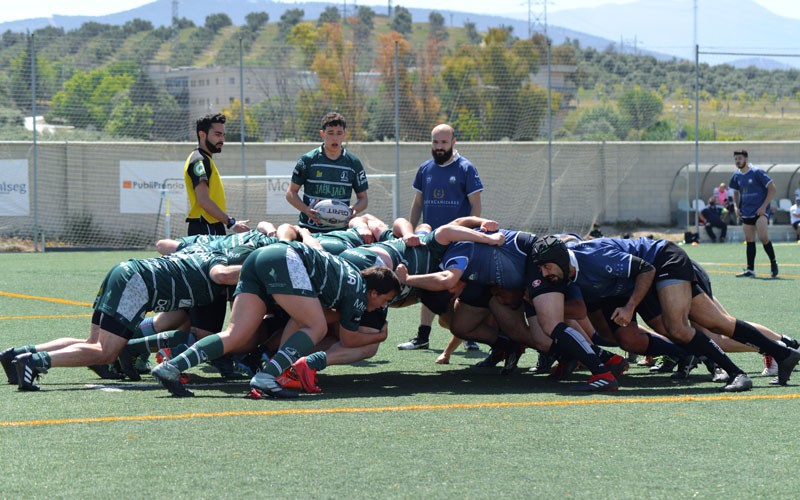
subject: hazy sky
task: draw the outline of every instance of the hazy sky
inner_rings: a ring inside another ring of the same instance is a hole
[[[153,0],[15,0],[3,0],[0,9],[0,22],[39,17],[47,17],[54,14],[65,15],[104,15],[122,11],[152,2]],[[441,10],[453,10],[478,13],[501,14],[517,13],[527,14],[528,0],[494,0],[490,2],[483,0],[438,0],[432,4],[429,0],[393,0],[394,5],[425,8],[434,7]],[[770,10],[785,17],[800,19],[800,0],[754,0],[758,3]],[[634,0],[605,1],[601,0],[548,0],[548,10],[553,11],[584,7],[589,7],[610,3],[625,4]],[[544,0],[530,0],[533,12],[542,12]],[[385,5],[387,2],[360,0],[355,4],[374,5]],[[180,0],[182,8],[187,8],[192,0]],[[692,0],[682,0],[691,10]]]

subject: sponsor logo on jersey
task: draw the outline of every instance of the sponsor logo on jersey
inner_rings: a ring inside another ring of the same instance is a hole
[[[450,176],[449,181],[450,184],[456,184],[457,182],[457,180],[455,176]]]
[[[348,175],[346,171],[343,171],[340,176],[340,180],[343,181],[347,181],[348,179]]]
[[[207,175],[205,169],[205,167],[202,161],[198,161],[198,162],[194,164],[193,169],[194,174],[198,177],[206,177]]]
[[[184,308],[189,308],[193,306],[193,304],[192,300],[188,299],[181,299],[179,302],[178,307],[179,309]]]
[[[531,287],[535,288],[539,287],[542,283],[542,281],[538,279],[536,279],[531,283]]]
[[[433,198],[438,199],[443,199],[445,196],[445,191],[442,189],[435,189],[433,192]]]
[[[321,178],[323,175],[323,174],[321,170],[317,170],[315,175],[317,178]]]

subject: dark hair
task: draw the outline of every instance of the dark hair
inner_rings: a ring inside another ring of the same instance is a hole
[[[383,266],[373,266],[361,271],[361,275],[365,282],[368,290],[374,290],[381,295],[394,291],[398,295],[401,290],[401,286],[397,277],[393,271],[387,267]]]
[[[329,126],[340,126],[344,129],[346,129],[346,121],[343,115],[337,112],[330,112],[325,115],[322,119],[321,124],[321,130],[325,130]]]
[[[212,124],[216,123],[225,124],[226,122],[226,115],[219,113],[217,114],[211,114],[204,116],[200,118],[196,121],[196,130],[198,141],[199,139],[199,132],[203,132],[207,134],[211,128]]]
[[[734,151],[734,156],[735,156],[742,155],[740,156],[748,157],[748,152],[745,150],[741,150],[739,151]]]

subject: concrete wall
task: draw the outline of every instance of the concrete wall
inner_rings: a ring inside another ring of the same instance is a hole
[[[546,143],[459,143],[456,148],[477,166],[486,189],[483,196],[484,215],[498,220],[504,226],[537,231],[545,230],[550,222],[550,196],[553,204],[552,225],[554,231],[586,231],[594,221],[609,223],[638,220],[648,224],[669,225],[675,222],[676,200],[685,190],[685,183],[675,183],[681,168],[695,161],[694,143],[689,142],[627,143],[553,143],[552,170],[548,171],[548,148]],[[37,152],[39,225],[48,237],[68,237],[68,233],[83,232],[99,244],[141,244],[163,234],[163,216],[119,213],[119,161],[132,159],[183,161],[195,145],[187,143],[39,143]],[[729,143],[700,143],[699,160],[701,164],[728,164],[733,171],[732,150],[746,147],[754,165],[797,162],[800,157],[800,142]],[[317,144],[271,143],[245,145],[246,174],[264,175],[266,160],[294,161]],[[413,195],[410,186],[418,166],[430,156],[429,143],[413,143],[400,145],[399,215],[407,217]],[[396,173],[396,151],[393,143],[353,143],[348,148],[362,160],[369,175]],[[238,218],[246,211],[250,220],[295,221],[294,217],[267,214],[262,187],[248,187],[247,206],[243,206],[243,196],[233,188],[229,195],[230,212]],[[369,211],[388,220],[393,214],[388,182],[371,182]],[[230,143],[214,158],[223,175],[242,175],[241,145]],[[0,217],[0,236],[32,234],[35,217]],[[0,143],[0,159],[28,158],[31,187],[33,183],[33,149],[30,143]],[[182,214],[172,214],[173,236],[186,234]],[[779,192],[792,191],[797,186],[778,186]],[[700,197],[710,197],[710,187]],[[550,175],[554,189],[548,190]]]

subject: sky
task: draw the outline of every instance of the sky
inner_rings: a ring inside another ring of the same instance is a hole
[[[154,0],[115,0],[111,2],[107,0],[3,0],[0,9],[0,22],[39,17],[48,17],[53,14],[64,15],[104,15],[128,10],[151,2]],[[491,14],[510,14],[514,13],[527,15],[528,0],[494,0],[490,3],[483,0],[438,0],[433,5],[440,10],[449,10]],[[629,3],[635,0],[529,0],[534,13],[543,12],[545,1],[549,12],[614,3],[620,4]],[[777,14],[787,17],[800,19],[800,3],[796,0],[754,0],[759,4]],[[433,4],[428,0],[394,0],[393,4],[407,7],[430,8]],[[356,4],[373,5],[383,5],[386,1],[372,0],[359,0]],[[181,4],[184,8],[192,0],[181,0]],[[692,0],[684,0],[688,3]]]

